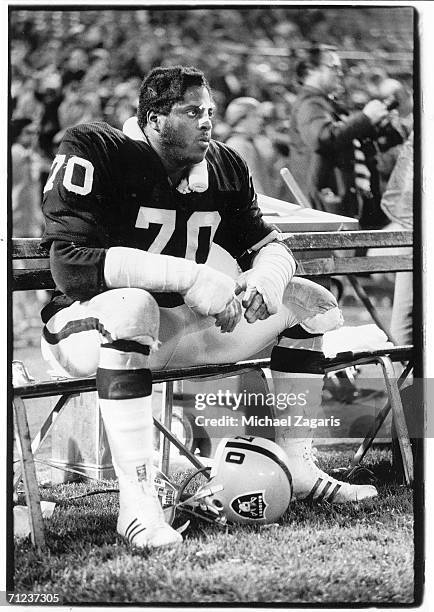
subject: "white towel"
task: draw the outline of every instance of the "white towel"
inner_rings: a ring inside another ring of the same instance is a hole
[[[183,178],[180,182],[177,188],[178,191],[183,194],[194,192],[202,193],[208,189],[208,172],[206,160],[204,158],[200,163],[193,165],[190,169],[188,178]]]
[[[183,194],[186,194],[191,192],[191,190],[189,187],[188,181],[187,178],[183,178],[180,182],[177,188],[178,191]]]
[[[392,347],[394,345],[387,340],[386,334],[374,324],[354,326],[344,326],[338,329],[325,333],[323,339],[323,350],[326,357],[334,357],[338,352],[353,351],[365,351],[374,350]]]
[[[122,129],[123,133],[132,139],[142,141],[147,141],[142,131],[138,125],[137,117],[133,116],[125,121]]]
[[[202,193],[208,189],[208,172],[207,163],[205,159],[199,163],[192,166],[189,173],[188,182],[189,189],[192,191]]]

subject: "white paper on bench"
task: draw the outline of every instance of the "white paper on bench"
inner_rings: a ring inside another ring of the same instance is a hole
[[[369,325],[351,326],[344,326],[336,330],[324,333],[324,339],[323,350],[326,357],[333,357],[340,352],[351,351],[355,352],[362,351],[377,350],[392,347],[393,343],[389,342],[385,333],[376,324],[367,324]]]

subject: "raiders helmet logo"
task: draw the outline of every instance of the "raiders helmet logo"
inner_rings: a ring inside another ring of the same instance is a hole
[[[240,516],[244,518],[255,519],[263,519],[265,514],[265,510],[267,506],[264,499],[264,490],[259,492],[253,492],[234,498],[231,503],[231,508]]]

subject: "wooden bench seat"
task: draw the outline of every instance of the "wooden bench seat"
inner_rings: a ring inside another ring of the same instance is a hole
[[[330,251],[329,256],[316,258],[300,262],[296,274],[310,278],[325,276],[335,276],[353,274],[366,274],[388,272],[412,271],[412,255],[393,255],[357,256],[346,257],[337,255],[332,251],[349,249],[404,247],[412,246],[413,240],[413,233],[407,230],[399,231],[379,231],[349,231],[331,232],[289,233],[285,234],[285,241],[295,253],[302,251]],[[38,239],[12,239],[12,260],[32,261],[32,268],[13,269],[13,290],[48,289],[53,289],[54,285],[49,268],[48,259],[48,252],[40,247]]]

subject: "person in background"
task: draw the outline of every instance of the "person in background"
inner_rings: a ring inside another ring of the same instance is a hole
[[[38,125],[29,117],[12,119],[10,129],[11,143],[11,159],[12,179],[11,192],[12,214],[12,235],[16,238],[40,237],[43,230],[43,217],[40,204],[41,200],[40,180],[41,158],[37,149],[38,133]],[[25,292],[14,292],[13,299],[13,314],[16,343],[27,344],[32,340],[28,332],[33,328],[39,330],[40,326],[38,312],[43,302],[47,299],[46,291],[27,291]]]
[[[71,81],[68,86],[64,88],[64,97],[58,109],[58,114],[60,129],[55,135],[53,139],[54,144],[58,144],[64,133],[67,128],[77,124],[101,119],[102,115],[102,111],[100,103],[100,98],[97,92],[86,92],[78,81]]]
[[[14,237],[40,237],[43,226],[43,217],[40,205],[40,180],[41,157],[37,149],[38,135],[38,125],[29,117],[12,119],[11,128],[12,196],[13,230]]]
[[[38,144],[41,155],[42,161],[40,177],[40,193],[42,199],[42,191],[48,177],[55,154],[55,149],[54,138],[60,129],[59,116],[59,107],[64,98],[64,93],[62,87],[62,79],[60,73],[52,72],[48,77],[44,75],[38,78],[37,88],[34,96],[40,101],[43,109],[40,122]]]
[[[272,141],[263,133],[264,121],[261,102],[252,97],[240,97],[232,101],[228,106],[225,113],[225,122],[229,129],[229,135],[225,138],[225,143],[239,153],[249,167],[256,192],[270,196],[273,196],[275,189],[273,182],[273,165],[275,157],[275,152]]]
[[[390,114],[392,123],[398,128],[403,130],[407,138],[413,128],[413,99],[411,89],[402,82],[388,77],[383,80],[378,86],[379,98],[387,103],[394,100],[396,108]],[[377,155],[378,168],[380,179],[380,190],[383,195],[403,145],[399,144]]]
[[[76,48],[71,50],[65,62],[62,75],[62,86],[64,87],[73,82],[80,82],[86,74],[89,63],[88,56],[85,50],[81,48]]]
[[[358,218],[362,228],[379,228],[387,224],[387,218],[380,207],[380,190],[376,159],[377,149],[385,150],[405,140],[403,134],[391,126],[388,120],[389,112],[385,103],[377,99],[371,100],[361,110],[350,114],[336,99],[343,91],[343,73],[341,61],[334,47],[320,46],[311,48],[306,58],[298,63],[296,71],[301,87],[293,106],[289,131],[290,137],[290,169],[296,181],[310,200],[313,208]]]
[[[413,230],[413,177],[414,173],[413,162],[414,151],[413,144],[413,130],[401,148],[398,158],[381,201],[381,207],[391,222],[387,229],[402,229]],[[413,338],[412,328],[413,302],[413,272],[400,272],[396,274],[391,322],[391,333],[395,342],[400,345],[407,345],[412,344]],[[399,254],[412,254],[412,247],[402,247]]]

